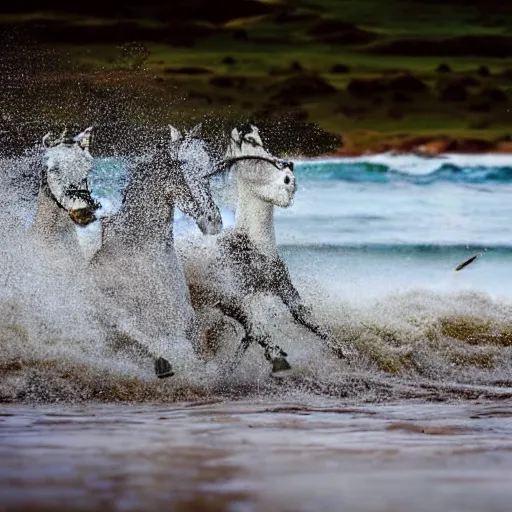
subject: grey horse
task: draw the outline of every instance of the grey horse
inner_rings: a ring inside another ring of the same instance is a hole
[[[178,160],[180,148],[196,135],[196,130],[184,135],[171,127],[169,142],[156,149],[132,170],[124,195],[123,203],[118,213],[103,222],[103,244],[90,263],[97,283],[105,295],[111,299],[117,309],[107,322],[114,345],[132,348],[143,357],[154,359],[156,376],[162,378],[174,375],[169,360],[181,341],[193,349],[197,341],[197,325],[182,267],[173,246],[173,222],[175,205],[185,214],[193,217],[203,234],[218,234],[222,228],[222,217],[212,198],[208,179],[188,168],[185,162]]]
[[[68,251],[78,247],[78,240],[75,226],[85,226],[96,220],[95,212],[100,206],[92,197],[87,180],[93,164],[93,158],[89,150],[90,143],[93,129],[90,127],[74,136],[69,136],[65,130],[60,137],[52,139],[49,133],[43,138],[44,158],[44,166],[42,172],[35,217],[31,229],[40,238],[49,244],[56,247],[64,245]]]
[[[238,205],[236,211],[235,228],[225,231],[216,238],[216,247],[186,246],[180,249],[195,311],[214,309],[239,322],[245,330],[245,335],[238,350],[233,359],[231,370],[235,369],[251,342],[256,341],[264,350],[265,356],[272,364],[272,375],[282,376],[291,368],[286,358],[287,354],[273,342],[266,329],[265,321],[255,316],[253,306],[260,297],[267,296],[277,297],[289,310],[295,321],[320,337],[339,356],[343,357],[343,351],[330,331],[315,320],[311,310],[302,300],[292,282],[286,266],[277,250],[273,216],[274,206],[288,207],[292,202],[297,187],[292,163],[272,156],[264,147],[257,128],[250,125],[240,129],[235,128],[232,132],[225,161],[210,173],[224,172],[226,167],[237,166]]]

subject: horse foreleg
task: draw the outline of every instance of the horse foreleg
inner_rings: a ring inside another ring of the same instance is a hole
[[[268,335],[254,333],[255,328],[244,308],[237,304],[235,300],[227,301],[218,300],[217,306],[224,314],[233,318],[241,324],[246,333],[237,350],[230,366],[230,371],[234,371],[239,365],[242,359],[252,342],[257,342],[264,350],[265,358],[272,363],[272,370],[273,374],[287,370],[291,368],[286,359],[287,355],[278,345],[274,344]]]
[[[329,329],[318,324],[313,317],[311,309],[300,302],[291,305],[287,305],[290,312],[296,322],[305,327],[324,341],[329,349],[339,358],[345,358],[346,355],[344,350]]]
[[[166,378],[174,375],[171,364],[165,358],[157,356],[144,344],[125,333],[117,329],[111,331],[107,338],[107,344],[116,351],[126,351],[132,353],[135,357],[149,360],[154,363],[154,369],[158,378]]]
[[[230,372],[234,372],[239,365],[242,359],[252,342],[257,342],[264,350],[265,358],[272,363],[272,373],[275,374],[291,369],[291,367],[286,359],[287,355],[280,347],[272,343],[269,336],[258,336],[254,337],[247,334],[241,341],[230,366]]]
[[[235,371],[239,365],[245,353],[251,344],[253,340],[251,337],[246,335],[241,341],[236,351],[228,371],[231,373]]]

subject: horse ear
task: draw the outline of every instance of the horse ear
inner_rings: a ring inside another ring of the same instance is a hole
[[[232,140],[239,144],[241,143],[241,136],[239,131],[236,127],[232,130],[231,135]]]
[[[79,146],[83,149],[85,149],[89,148],[92,135],[93,128],[92,126],[87,128],[73,138],[73,141],[78,142]]]
[[[46,148],[48,148],[52,147],[53,143],[54,142],[50,140],[51,134],[51,132],[49,132],[43,137],[42,141],[42,145]]]
[[[188,135],[193,137],[196,136],[196,137],[200,135],[202,127],[202,123],[198,123],[197,125],[192,128],[188,134]]]
[[[176,142],[182,138],[182,134],[181,133],[178,129],[171,125],[169,125],[170,132],[171,136],[171,140],[172,142]]]

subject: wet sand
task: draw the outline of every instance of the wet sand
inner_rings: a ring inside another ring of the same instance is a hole
[[[386,405],[353,406],[337,401],[315,399],[309,403],[282,403],[263,401],[160,405],[115,405],[51,406],[5,405],[0,406],[0,511],[22,510],[147,511],[151,510],[278,511],[479,511],[510,511],[512,501],[512,401],[429,404],[412,401]]]

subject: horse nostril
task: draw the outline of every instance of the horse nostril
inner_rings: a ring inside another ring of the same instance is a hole
[[[289,176],[285,176],[284,181],[284,182],[287,186],[290,182],[290,178]]]

